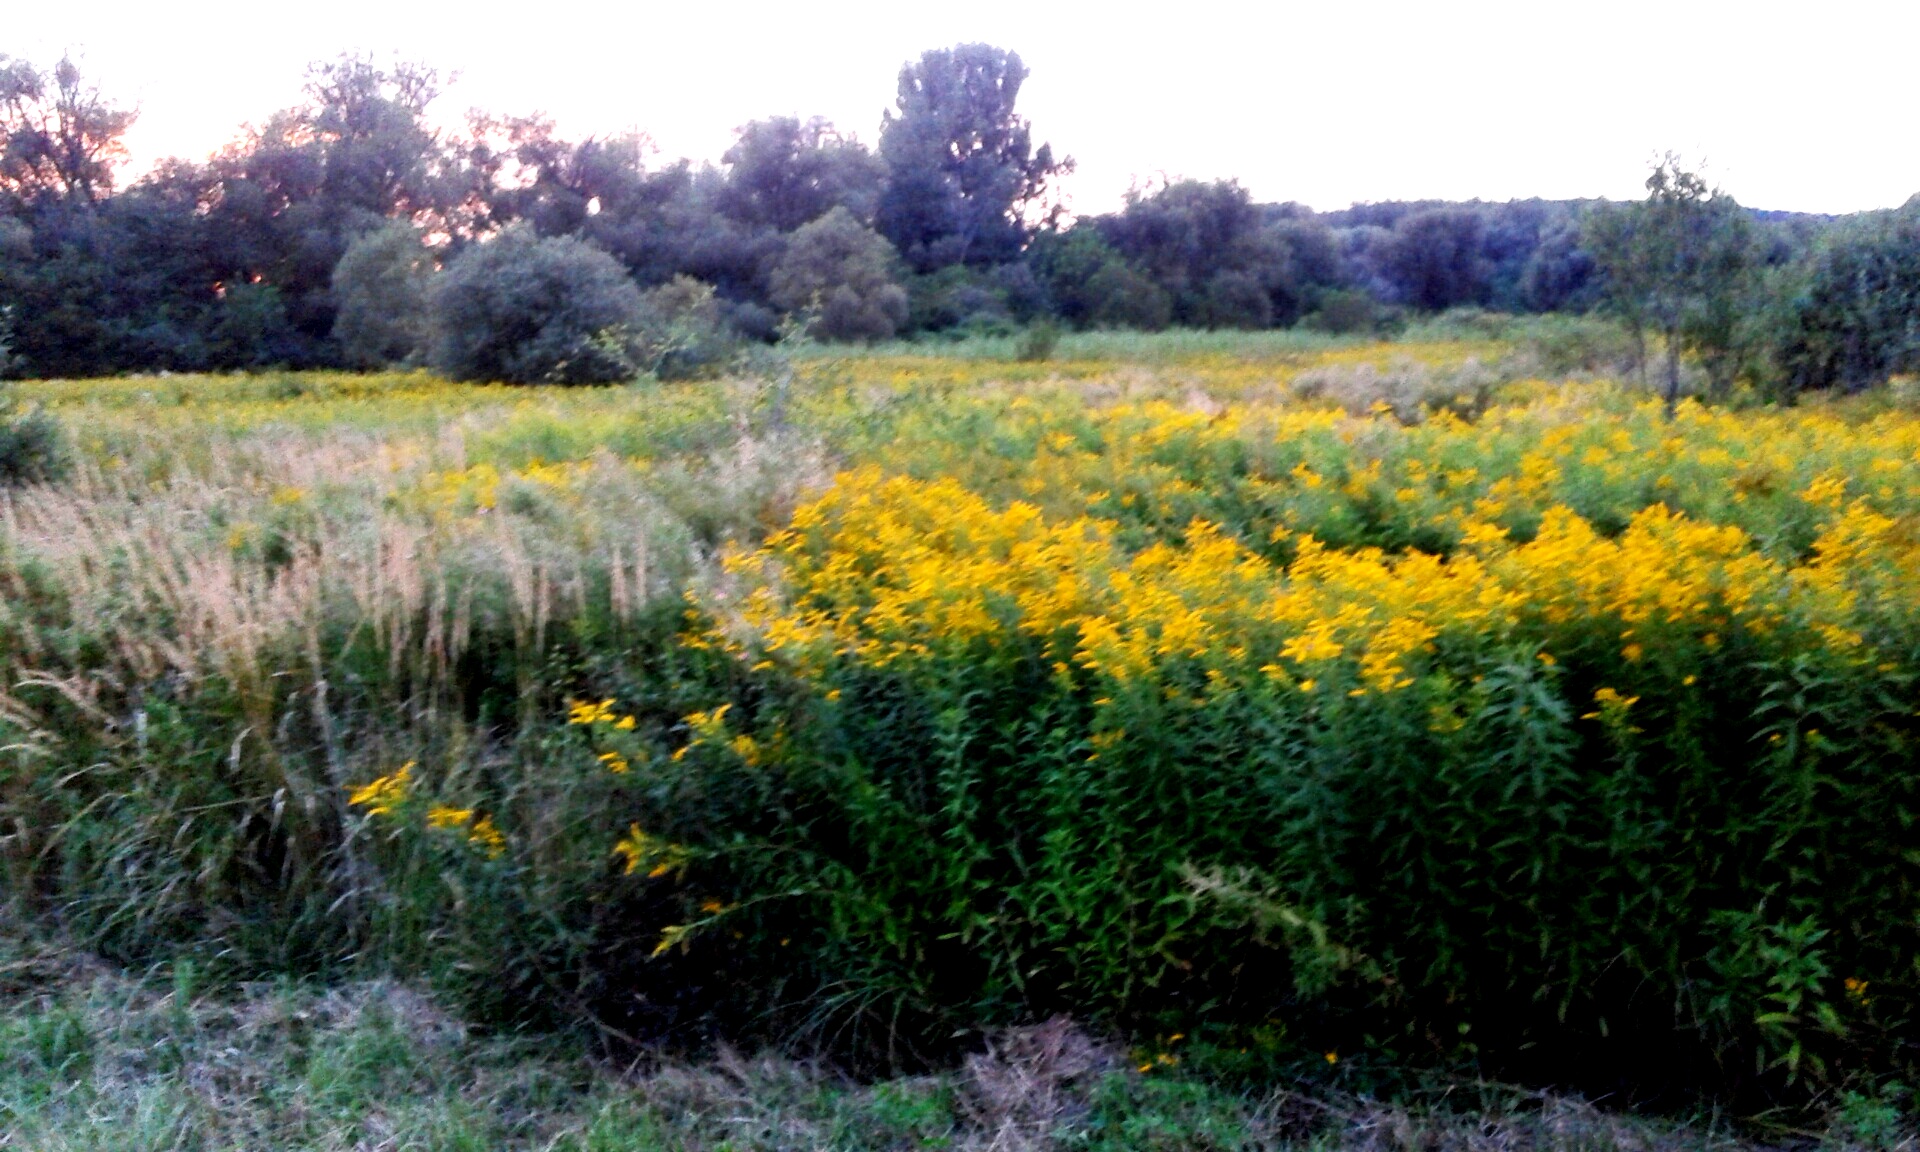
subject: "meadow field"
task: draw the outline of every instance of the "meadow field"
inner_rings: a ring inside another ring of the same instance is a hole
[[[1524,331],[1428,329],[1385,343],[1298,333],[1066,335],[1045,359],[1021,360],[1019,338],[770,354],[719,380],[569,389],[464,385],[421,374],[158,375],[14,385],[66,429],[69,463],[60,480],[0,488],[0,1148],[1735,1148],[1912,1148],[1920,982],[1920,402],[1901,385],[1835,401],[1663,405],[1622,372],[1605,331],[1546,320]]]

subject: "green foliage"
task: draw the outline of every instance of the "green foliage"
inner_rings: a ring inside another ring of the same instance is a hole
[[[990,265],[1017,259],[1027,238],[1027,214],[1041,204],[1056,176],[1071,170],[1071,160],[1055,160],[1050,144],[1033,145],[1030,124],[1014,110],[1028,70],[1017,53],[976,42],[927,52],[901,68],[895,108],[885,114],[878,149],[889,177],[878,204],[876,226],[917,272],[929,272],[950,264]]]
[[[908,283],[909,314],[908,327],[917,332],[938,332],[949,338],[986,334],[1007,335],[1015,326],[1005,291],[986,273],[961,265],[950,265],[927,274],[911,277]]]
[[[737,220],[792,233],[841,206],[861,222],[871,222],[885,177],[884,164],[856,141],[837,132],[830,123],[817,118],[804,122],[794,117],[775,117],[743,125],[723,159],[728,167],[727,182],[720,199],[720,209]]]
[[[805,315],[808,334],[817,339],[833,341],[875,341],[891,338],[908,320],[908,296],[892,277],[893,249],[884,238],[865,226],[843,207],[836,207],[794,232],[770,278],[772,300],[782,308]]]
[[[13,345],[14,338],[13,309],[11,305],[0,305],[0,382],[12,376],[19,366],[19,358],[15,355]],[[4,225],[0,225],[0,230],[4,230]]]
[[[1597,211],[1587,219],[1586,241],[1602,274],[1608,305],[1636,332],[1647,327],[1661,334],[1666,347],[1665,391],[1669,408],[1678,401],[1682,349],[1699,355],[1715,394],[1725,395],[1750,349],[1740,322],[1754,301],[1756,254],[1751,219],[1727,193],[1709,187],[1697,174],[1684,170],[1671,154],[1648,176],[1646,201]]]
[[[1833,388],[1855,391],[1884,382],[1892,373],[1911,369],[1920,355],[1920,201],[1895,212],[1867,216],[1836,228],[1817,245],[1803,266],[1790,273],[1783,293],[1787,298],[1774,355],[1788,389]]]
[[[1201,316],[1204,327],[1262,330],[1271,325],[1273,317],[1272,300],[1256,275],[1249,272],[1228,270],[1217,273],[1206,282]]]
[[[543,238],[526,229],[511,229],[491,241],[473,245],[450,262],[431,297],[432,365],[451,379],[523,383],[592,384],[631,380],[646,369],[648,357],[639,340],[648,306],[621,264],[596,247],[571,237]]]
[[[1048,294],[1054,313],[1069,326],[1079,329],[1092,325],[1092,303],[1085,294],[1086,282],[1108,262],[1118,262],[1123,259],[1092,227],[1063,231],[1051,229],[1041,231],[1034,237],[1027,251],[1027,264]]]
[[[23,407],[13,395],[11,386],[0,382],[0,486],[57,481],[65,476],[71,463],[65,428],[57,418],[37,407]]]
[[[1061,333],[1051,322],[1043,320],[1028,327],[1019,338],[1015,359],[1025,362],[1044,362],[1052,357],[1058,345]]]
[[[261,283],[241,283],[229,286],[219,300],[210,334],[210,352],[217,362],[227,366],[249,368],[285,366],[295,357],[296,340],[280,289],[273,285]]]
[[[1203,328],[1266,328],[1278,317],[1288,323],[1298,318],[1303,287],[1291,257],[1294,243],[1311,239],[1307,229],[1270,227],[1247,191],[1231,180],[1209,183],[1191,181],[1165,182],[1158,190],[1131,189],[1122,213],[1096,219],[1090,225],[1106,243],[1165,294],[1178,322]]]
[[[1140,1078],[1116,1073],[1103,1079],[1092,1094],[1088,1115],[1062,1142],[1063,1148],[1096,1152],[1236,1152],[1257,1145],[1255,1131],[1240,1102],[1200,1082],[1163,1078]]]
[[[1380,312],[1378,305],[1369,293],[1352,290],[1330,290],[1319,295],[1315,309],[1304,318],[1303,325],[1309,329],[1339,335],[1366,333],[1375,330]]]
[[[1486,304],[1488,291],[1488,271],[1482,251],[1484,224],[1479,213],[1467,208],[1438,208],[1411,213],[1397,222],[1386,250],[1385,268],[1402,302],[1425,311],[1439,311],[1465,305]]]
[[[1912,1092],[1902,1084],[1890,1083],[1873,1091],[1865,1092],[1850,1090],[1841,1093],[1837,1105],[1831,1113],[1827,1145],[1852,1152],[1893,1152],[1912,1147],[1917,1135],[1913,1114],[1904,1109],[1911,1104]]]
[[[1581,718],[1580,689],[1525,655],[1471,658],[1397,699],[1306,707],[1281,696],[1199,690],[1200,670],[1174,674],[1193,702],[1170,708],[1145,692],[1096,711],[1090,697],[1122,687],[1054,683],[1037,652],[979,647],[925,679],[844,670],[824,682],[838,702],[747,713],[750,703],[796,692],[774,682],[732,693],[740,720],[677,760],[651,753],[653,788],[711,798],[699,813],[645,805],[642,824],[693,845],[696,886],[740,911],[701,925],[689,956],[730,956],[726,932],[746,932],[749,953],[789,974],[804,959],[839,1027],[942,1035],[958,1021],[1098,1005],[1130,1022],[1318,1017],[1303,1039],[1344,1051],[1421,1033],[1454,1036],[1499,1068],[1518,1050],[1561,1075],[1692,1075],[1724,1045],[1757,1074],[1825,1078],[1824,1058],[1867,1021],[1841,1024],[1836,969],[1900,987],[1897,908],[1905,868],[1877,832],[1838,848],[1853,820],[1896,823],[1906,790],[1872,783],[1901,762],[1903,741],[1872,743],[1873,712],[1854,725],[1825,705],[1822,731],[1880,767],[1839,770],[1840,817],[1778,811],[1804,770],[1797,762],[1687,750],[1688,773],[1676,782],[1652,751],[1690,725],[1760,710],[1779,682],[1724,675],[1712,701],[1695,701],[1616,752]],[[1715,910],[1781,886],[1816,842],[1849,862],[1798,881],[1785,918],[1715,921]],[[1163,869],[1182,861],[1237,862],[1268,895],[1255,901]],[[747,764],[726,749],[735,736],[786,743],[777,768]],[[1703,956],[1697,939],[1721,922],[1739,963]],[[1884,923],[1832,953],[1823,923]],[[1674,1035],[1673,998],[1700,1033],[1684,1043]],[[1460,716],[1458,732],[1436,735],[1433,716]],[[1660,798],[1671,789],[1696,799],[1683,810]],[[1664,992],[1654,1004],[1639,998],[1649,981]],[[1619,673],[1579,670],[1575,684]]]
[[[349,366],[371,369],[419,361],[425,353],[428,335],[428,306],[436,262],[412,226],[395,220],[360,236],[350,243],[333,272],[332,287],[336,312],[332,334]]]
[[[677,276],[666,284],[646,292],[642,298],[648,313],[638,327],[642,359],[648,371],[661,380],[682,380],[716,376],[732,359],[738,343],[722,314],[721,303],[712,286],[686,276]]]
[[[1115,260],[1101,264],[1084,285],[1087,320],[1096,327],[1131,328],[1148,332],[1160,331],[1172,322],[1174,307],[1171,296],[1124,261]]]

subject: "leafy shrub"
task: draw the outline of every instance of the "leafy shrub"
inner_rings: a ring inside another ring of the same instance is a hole
[[[773,309],[750,301],[723,301],[724,324],[744,340],[761,343],[774,343],[780,338],[782,319],[780,313]]]
[[[631,380],[647,369],[648,356],[640,334],[648,309],[640,291],[619,262],[599,248],[573,237],[540,237],[527,228],[511,228],[492,240],[473,245],[449,262],[430,299],[431,365],[452,379],[522,383],[592,384]]]
[[[1093,228],[1076,228],[1064,232],[1053,229],[1042,230],[1031,240],[1024,263],[1048,295],[1052,312],[1072,328],[1085,328],[1093,323],[1092,304],[1086,293],[1087,281],[1106,263],[1123,259]]]
[[[1227,270],[1218,273],[1206,282],[1204,295],[1203,320],[1205,327],[1259,330],[1270,327],[1273,319],[1272,300],[1258,277],[1246,271]]]
[[[412,226],[396,220],[359,236],[349,245],[333,271],[332,289],[337,312],[332,333],[349,365],[369,369],[415,361],[425,352],[428,338],[428,307],[436,261]]]
[[[63,478],[69,470],[70,460],[64,427],[55,417],[37,408],[22,408],[10,394],[10,387],[0,383],[0,485],[53,482]]]
[[[1127,262],[1115,259],[1102,263],[1086,282],[1084,294],[1089,322],[1096,326],[1130,328],[1146,331],[1157,331],[1166,327],[1172,320],[1174,302],[1167,292]]]
[[[1016,358],[1023,362],[1043,362],[1051,358],[1058,344],[1060,336],[1059,329],[1049,321],[1041,321],[1029,326],[1020,337],[1016,350]]]
[[[1918,1137],[1912,1115],[1904,1114],[1901,1104],[1911,1099],[1912,1092],[1896,1082],[1876,1092],[1843,1091],[1831,1112],[1827,1144],[1850,1152],[1896,1152],[1914,1147]]]
[[[216,306],[209,350],[213,365],[224,368],[263,368],[297,363],[302,355],[300,340],[290,321],[280,290],[272,284],[241,283],[229,286]]]
[[[943,332],[959,335],[1006,335],[1014,329],[1013,319],[1004,290],[995,278],[955,263],[931,273],[913,277],[909,283],[909,326],[913,331]]]
[[[845,208],[838,206],[793,233],[769,280],[772,301],[790,312],[806,313],[809,334],[817,339],[839,341],[872,341],[888,339],[908,320],[907,292],[893,281],[891,269],[896,254],[884,238],[865,226]]]
[[[637,326],[642,357],[648,371],[663,380],[693,379],[715,375],[725,366],[739,345],[723,314],[723,308],[712,286],[686,276],[676,276],[673,280],[644,294],[646,314]]]
[[[1846,223],[1824,238],[1797,274],[1784,322],[1775,336],[1775,359],[1789,389],[1838,388],[1853,391],[1886,381],[1890,374],[1920,365],[1920,331],[1914,319],[1920,312],[1920,201],[1895,212],[1869,215]]]
[[[1303,321],[1306,327],[1314,330],[1343,335],[1372,331],[1377,325],[1378,305],[1371,294],[1360,290],[1335,290],[1324,291],[1319,297],[1317,307]]]
[[[1002,302],[1002,306],[1013,319],[1024,324],[1053,320],[1055,315],[1053,301],[1048,287],[1039,277],[1030,263],[1023,262],[995,265],[988,273],[989,282]]]

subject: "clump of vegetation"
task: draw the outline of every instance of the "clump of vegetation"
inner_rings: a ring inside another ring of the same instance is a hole
[[[1920,313],[1920,202],[1912,202],[1898,211],[1866,216],[1836,228],[1819,242],[1804,267],[1785,274],[1790,293],[1778,354],[1785,387],[1790,391],[1835,388],[1851,392],[1886,382],[1893,373],[1911,371],[1920,361],[1920,333],[1913,318]]]
[[[1313,310],[1304,317],[1303,325],[1309,329],[1339,335],[1372,333],[1379,325],[1381,309],[1379,305],[1369,294],[1360,291],[1333,289],[1320,294]]]
[[[0,486],[57,481],[67,475],[71,462],[64,426],[57,418],[38,407],[22,405],[15,395],[13,387],[0,380]]]
[[[430,311],[433,337],[431,357],[435,369],[456,380],[573,384],[628,382],[646,373],[662,379],[684,379],[713,374],[735,348],[712,288],[685,276],[643,294],[614,259],[604,251],[571,237],[541,237],[518,227],[489,242],[473,246],[451,261],[433,292]]]
[[[349,366],[375,370],[420,361],[427,350],[435,258],[412,226],[395,220],[363,234],[348,245],[332,273],[332,291],[337,310],[332,334]]]
[[[1330,365],[1299,372],[1290,383],[1294,394],[1306,401],[1334,404],[1357,416],[1381,408],[1407,424],[1420,421],[1430,412],[1441,410],[1472,419],[1490,404],[1495,386],[1504,381],[1474,358],[1457,365],[1435,370],[1411,358],[1398,358],[1383,368],[1368,362]]]
[[[0,305],[0,380],[5,380],[14,373],[19,366],[13,348],[13,312],[10,305]]]
[[[450,262],[432,297],[432,366],[454,380],[584,384],[630,381],[643,371],[646,357],[638,335],[646,309],[644,298],[622,267],[602,250],[572,237],[540,237],[526,229],[511,229],[491,242],[475,245]]]
[[[1016,350],[1016,359],[1022,362],[1035,363],[1047,361],[1053,356],[1060,339],[1060,330],[1049,321],[1040,321],[1028,327],[1019,338]]]
[[[838,207],[795,231],[770,278],[772,300],[782,308],[807,316],[806,332],[816,340],[875,341],[890,339],[908,319],[908,293],[895,282],[889,269],[896,256],[887,240],[862,225],[845,209]]]
[[[740,344],[723,314],[721,302],[712,286],[687,276],[680,276],[644,294],[646,314],[639,328],[642,360],[648,372],[661,380],[712,378],[730,363]]]

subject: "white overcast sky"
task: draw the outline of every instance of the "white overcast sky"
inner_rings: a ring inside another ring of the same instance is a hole
[[[1037,134],[1079,161],[1067,189],[1078,212],[1110,209],[1136,176],[1238,177],[1260,200],[1297,200],[1321,209],[1395,198],[1636,197],[1650,158],[1668,149],[1705,164],[1708,175],[1749,206],[1828,212],[1895,206],[1920,189],[1912,51],[1920,33],[1920,3],[1810,2],[1379,0],[1369,3],[1050,3],[1045,0],[966,0],[949,4],[655,0],[434,4],[405,0],[190,6],[108,0],[70,4],[0,0],[0,51],[49,64],[68,49],[115,95],[142,109],[131,143],[141,165],[168,154],[202,158],[252,122],[296,100],[305,63],[353,49],[420,60],[460,75],[438,110],[451,121],[470,106],[502,113],[545,111],[573,136],[642,128],[668,157],[719,158],[739,123],[772,114],[824,115],[872,143],[902,62],[925,49],[979,40],[1018,50],[1033,72],[1020,101]]]

